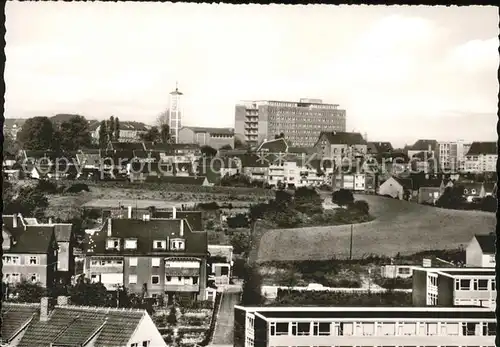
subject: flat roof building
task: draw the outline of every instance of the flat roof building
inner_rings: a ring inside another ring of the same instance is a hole
[[[265,140],[273,139],[277,135],[283,133],[285,138],[292,142],[294,146],[311,147],[315,144],[321,131],[346,131],[346,111],[338,108],[338,104],[327,104],[318,99],[300,99],[300,102],[262,100],[244,101],[237,104],[235,108],[235,138],[246,144],[254,146]]]
[[[457,347],[476,346],[491,347],[495,346],[496,326],[495,312],[489,309],[477,307],[458,308],[452,307],[251,307],[235,306],[234,347],[318,346],[347,347],[375,347],[390,346],[394,347],[427,346]]]

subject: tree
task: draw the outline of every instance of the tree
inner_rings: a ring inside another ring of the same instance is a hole
[[[276,139],[285,138],[285,134],[282,132],[279,134],[277,134],[273,137]]]
[[[160,132],[161,142],[165,144],[170,143],[171,141],[171,137],[170,128],[168,124],[162,124],[160,127]]]
[[[106,148],[108,144],[109,136],[108,138],[107,123],[106,121],[101,121],[99,129],[99,147],[102,149]]]
[[[71,302],[76,305],[95,306],[106,306],[108,302],[108,298],[107,291],[106,287],[100,282],[96,283],[91,283],[90,279],[84,277],[80,277],[75,285],[69,289],[69,294],[71,298]]]
[[[20,302],[31,303],[39,303],[42,297],[46,295],[46,290],[42,287],[40,283],[35,283],[29,282],[22,278],[21,282],[17,283],[13,289],[13,294],[17,296],[17,300]]]
[[[232,150],[232,149],[231,145],[227,144],[219,148],[219,150]]]
[[[233,250],[235,254],[248,254],[250,250],[251,238],[250,232],[244,231],[237,231],[239,232],[234,232],[231,238],[230,242],[233,247]]]
[[[243,213],[239,213],[235,215],[235,216],[227,218],[227,224],[229,228],[245,228],[249,226],[249,222],[247,214]]]
[[[27,186],[22,186],[17,190],[12,187],[4,188],[3,200],[4,214],[13,214],[20,213],[24,216],[30,216],[38,218],[45,218],[45,211],[48,206],[48,201],[45,195],[35,187]]]
[[[436,206],[449,209],[460,209],[464,207],[466,203],[466,199],[463,195],[463,186],[457,184],[452,187],[447,187],[439,198],[436,202]]]
[[[299,211],[308,215],[312,215],[322,213],[323,209],[322,205],[323,201],[321,197],[318,193],[314,188],[304,187],[300,187],[295,191],[294,200],[295,208]]]
[[[262,277],[260,273],[257,265],[252,265],[248,264],[245,269],[243,283],[241,301],[242,306],[258,306],[262,304],[264,300],[262,294]]]
[[[17,135],[17,139],[24,149],[31,150],[49,150],[53,148],[53,140],[55,131],[52,123],[49,118],[45,117],[34,117],[26,120],[26,121]]]
[[[164,125],[168,125],[169,123],[169,116],[168,111],[163,111],[157,116],[156,120],[156,124],[159,128],[160,127]]]
[[[20,147],[18,143],[11,133],[7,131],[8,132],[4,132],[4,137],[3,148],[2,148],[4,156],[7,154],[13,155],[17,155],[18,151],[19,151]]]
[[[140,134],[140,137],[143,141],[148,142],[161,142],[161,134],[158,128],[159,127],[153,126],[147,132]]]
[[[497,201],[494,196],[489,195],[491,196],[487,196],[481,200],[481,210],[489,212],[496,212],[497,210]]]
[[[235,149],[239,149],[246,148],[245,144],[243,142],[240,138],[236,137],[234,139],[234,147]]]
[[[114,132],[115,127],[115,123],[114,116],[111,116],[109,120],[108,119],[108,124],[107,128],[109,141],[116,141],[114,140],[114,136],[115,130]]]
[[[65,151],[74,151],[83,148],[87,147],[88,148],[91,144],[91,137],[90,132],[88,128],[88,123],[86,119],[82,116],[77,115],[77,116],[71,118],[70,120],[62,122],[58,130],[59,144],[61,149]]]
[[[207,157],[215,157],[217,154],[217,150],[207,145],[205,145],[201,147],[200,150],[202,154],[203,155]]]
[[[167,317],[167,320],[168,324],[173,325],[177,325],[177,310],[175,306],[176,305],[172,305],[170,309],[169,313]]]
[[[119,141],[120,135],[120,122],[118,117],[115,118],[114,131],[114,139],[115,141]]]
[[[348,190],[344,189],[339,189],[341,190],[335,191],[332,194],[332,202],[340,206],[345,206],[349,204],[354,202],[354,198],[352,193]]]
[[[363,214],[368,215],[369,213],[369,204],[364,200],[357,200],[351,205],[349,205],[353,207],[352,208],[362,213]]]

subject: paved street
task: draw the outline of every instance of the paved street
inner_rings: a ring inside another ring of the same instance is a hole
[[[211,346],[214,347],[227,347],[233,345],[234,308],[239,302],[241,287],[239,286],[228,286],[225,290],[222,297],[221,305],[217,319],[215,330]]]

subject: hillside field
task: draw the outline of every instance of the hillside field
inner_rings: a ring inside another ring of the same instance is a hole
[[[377,219],[373,221],[353,226],[353,258],[359,258],[369,255],[380,255],[393,256],[399,252],[403,255],[426,250],[451,249],[466,245],[475,233],[487,233],[495,231],[496,223],[496,217],[494,213],[478,211],[462,211],[442,209],[378,196],[366,195],[355,196],[356,200],[366,200],[369,204],[371,214]],[[322,260],[334,258],[347,258],[349,254],[350,233],[351,225],[311,227],[292,229],[268,230],[261,236],[257,251],[257,261]]]

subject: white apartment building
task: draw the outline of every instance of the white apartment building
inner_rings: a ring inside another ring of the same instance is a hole
[[[490,269],[484,268],[419,268],[413,270],[413,277],[412,300],[414,306],[478,306],[490,308],[496,308],[496,285],[495,280],[496,276],[494,267]]]
[[[491,347],[495,346],[496,320],[494,311],[484,308],[422,307],[249,307],[235,306],[235,325],[234,329],[235,347],[293,347],[297,346],[366,347],[425,347],[429,346],[444,347],[463,347],[474,346]]]
[[[473,142],[470,148],[466,154],[465,161],[465,171],[475,173],[496,172],[496,163],[498,158],[497,143],[495,142]]]
[[[465,169],[465,156],[467,152],[471,145],[465,144],[463,140],[456,140],[458,141],[446,142],[438,142],[437,149],[437,156],[440,164],[440,168],[450,170],[454,172],[461,171]]]

